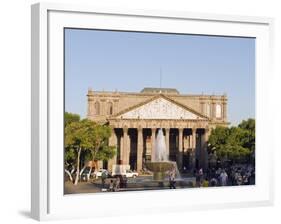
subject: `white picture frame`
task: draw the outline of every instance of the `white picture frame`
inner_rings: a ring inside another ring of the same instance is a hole
[[[273,122],[270,112],[271,104],[270,98],[271,84],[273,75],[271,70],[273,41],[273,19],[269,18],[180,12],[114,9],[97,9],[96,7],[43,3],[32,5],[32,154],[31,213],[33,218],[39,220],[126,215],[125,206],[134,203],[134,208],[130,214],[139,214],[175,211],[179,212],[194,209],[256,206],[263,205],[271,205],[273,201],[273,144],[269,131]],[[256,186],[198,189],[179,189],[175,191],[149,191],[108,194],[63,195],[63,188],[63,40],[63,27],[88,28],[94,28],[116,30],[146,31],[226,36],[247,36],[256,38],[256,174]]]

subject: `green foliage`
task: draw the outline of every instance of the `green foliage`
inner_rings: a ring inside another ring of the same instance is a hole
[[[212,146],[217,148],[218,147],[221,145],[227,144],[226,143],[227,137],[229,134],[229,129],[225,127],[221,127],[219,125],[216,129],[212,129],[211,134],[209,138],[209,142]]]
[[[247,119],[249,120],[244,120],[237,126],[247,131],[247,134],[243,137],[245,137],[244,139],[243,146],[250,149],[252,154],[253,153],[255,152],[255,120],[253,119]]]
[[[73,163],[76,157],[76,153],[74,149],[72,148],[68,148],[70,147],[66,148],[65,147],[64,155],[65,159],[65,163],[66,162],[69,164]]]
[[[73,147],[70,147],[69,144],[66,148],[65,146],[64,156],[65,162],[68,164],[72,164],[76,158],[77,154],[76,156],[77,153]],[[80,121],[80,116],[78,114],[68,113],[70,112],[65,112],[64,115],[64,126],[70,125],[71,123]],[[69,137],[68,138],[69,140]]]
[[[98,124],[90,120],[86,119],[80,120],[79,116],[68,113],[66,117],[65,126],[65,139],[64,143],[65,149],[65,167],[76,167],[76,173],[75,186],[78,182],[79,178],[79,174],[81,166],[86,162],[92,160],[106,160],[111,159],[115,155],[116,151],[115,147],[108,146],[108,140],[111,135],[111,128],[107,126]]]
[[[247,121],[243,121],[236,127],[229,127],[231,128],[223,127],[218,127],[212,130],[209,138],[209,142],[211,150],[216,152],[216,155],[221,159],[240,160],[244,160],[248,158],[254,152],[255,148],[255,119],[248,119]]]
[[[86,120],[81,120],[83,121],[73,122],[69,123],[65,128],[65,147],[68,148],[68,147],[71,148],[77,149],[79,148],[84,149],[88,149],[92,147],[91,136],[90,137],[92,127],[91,126],[92,123],[90,121]]]
[[[80,121],[80,116],[78,114],[68,113],[70,112],[65,112],[64,117],[65,126],[73,122],[77,122]]]
[[[69,122],[65,128],[65,160],[75,160],[78,148],[82,150],[82,156],[86,161],[93,160],[106,160],[110,159],[114,156],[116,151],[114,147],[108,147],[108,139],[111,135],[111,131],[110,127],[104,125],[100,125],[88,119],[84,119],[80,121]]]
[[[243,120],[238,126],[239,127],[246,130],[252,130],[250,131],[255,132],[255,119],[251,119],[251,118],[247,120]]]
[[[94,159],[99,160],[106,160],[106,161],[111,158],[113,158],[113,157],[116,153],[116,148],[113,146],[106,146],[102,149],[104,150],[99,150],[96,155],[96,158]]]

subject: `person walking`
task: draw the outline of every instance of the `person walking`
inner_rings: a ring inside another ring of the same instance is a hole
[[[203,175],[203,170],[201,167],[199,170],[199,177],[200,181],[199,179],[200,183],[200,185],[201,187],[203,183],[203,179],[204,173]]]
[[[115,182],[114,183],[114,189],[113,187],[114,192],[119,191],[120,185],[120,179],[121,178],[117,177]]]
[[[114,191],[114,182],[111,178],[109,185],[109,191],[112,192]]]
[[[175,178],[175,170],[174,169],[170,172],[169,177],[170,189],[176,189],[175,183],[176,185]]]
[[[221,186],[226,186],[227,184],[228,176],[225,170],[223,170],[220,176]]]
[[[200,176],[199,171],[195,173],[197,174],[195,175],[196,177],[195,176],[196,182],[196,187],[200,187],[201,186],[200,181]]]
[[[107,176],[107,175],[105,171],[102,171],[101,177],[102,183],[102,188],[105,188],[105,183]]]

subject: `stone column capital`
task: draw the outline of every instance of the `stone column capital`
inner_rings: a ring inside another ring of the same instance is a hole
[[[180,128],[182,127],[178,128],[179,132],[183,132],[183,129],[185,128]]]
[[[129,128],[126,126],[123,127],[123,132],[125,133],[126,132],[127,133]]]

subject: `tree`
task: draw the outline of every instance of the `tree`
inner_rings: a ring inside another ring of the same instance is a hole
[[[218,127],[212,130],[209,139],[210,150],[216,152],[217,157],[222,160],[225,159],[229,160],[238,161],[244,160],[250,156],[253,152],[255,147],[255,119],[248,119],[247,121],[243,121],[236,127]]]
[[[214,129],[211,130],[211,134],[209,138],[209,143],[211,146],[211,148],[219,148],[222,146],[220,145],[225,145],[227,140],[227,136],[229,135],[229,128],[225,127],[224,127],[219,126]]]
[[[75,159],[76,155],[75,154],[75,150],[73,148],[67,147],[64,152],[64,157],[65,169],[64,169],[66,173],[69,177],[70,181],[73,182],[72,174],[75,172]]]
[[[238,127],[231,127],[229,130],[229,134],[227,137],[226,143],[224,147],[226,152],[227,158],[236,161],[234,160],[238,160],[245,159],[249,154],[250,156],[250,150],[244,146],[245,140],[245,138],[248,134],[248,132]]]
[[[111,131],[110,127],[104,125],[100,125],[88,119],[84,119],[80,121],[72,121],[66,124],[65,129],[65,161],[72,161],[75,167],[76,171],[76,175],[74,184],[77,185],[80,176],[81,156],[82,155],[83,159],[89,160],[97,160],[102,159],[107,160],[111,158],[115,155],[115,148],[108,146],[108,139],[111,135]]]
[[[95,160],[107,160],[111,158],[115,155],[115,147],[109,146],[108,145],[108,140],[111,135],[111,128],[107,126],[95,124],[95,125],[92,131],[92,136],[93,148],[91,148],[92,159]]]
[[[75,172],[75,167],[74,165],[76,156],[75,153],[76,153],[74,148],[69,147],[65,147],[64,154],[65,167],[65,171],[69,177],[69,179],[73,182],[72,174]],[[80,117],[78,114],[68,113],[70,112],[65,112],[64,115],[64,125],[65,127],[71,123],[74,122],[78,122],[80,121]]]
[[[65,112],[64,117],[65,126],[73,122],[77,122],[80,121],[80,115],[67,112]]]
[[[76,158],[76,174],[75,183],[73,184],[77,185],[79,179],[80,169],[80,156],[82,151],[85,151],[94,146],[92,146],[88,129],[90,128],[85,120],[81,120],[83,121],[73,122],[69,123],[65,128],[65,148],[68,148],[75,151],[76,153],[74,154]]]
[[[239,127],[246,130],[250,130],[254,132],[255,132],[255,119],[249,118],[248,120],[244,120],[237,126]]]
[[[250,149],[252,154],[253,153],[255,152],[255,120],[253,119],[247,119],[249,120],[244,120],[237,126],[240,128],[246,131],[247,131],[247,135],[246,135],[244,140],[243,146]]]

